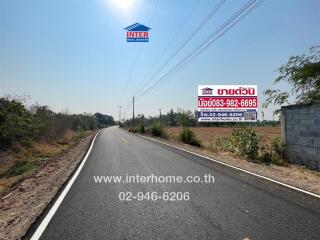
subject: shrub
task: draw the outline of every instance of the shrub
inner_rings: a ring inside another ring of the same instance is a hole
[[[8,176],[16,176],[24,174],[30,172],[41,165],[41,161],[39,160],[28,160],[30,161],[26,161],[18,162],[14,165],[7,171],[5,175]]]
[[[165,138],[166,136],[165,132],[164,131],[163,126],[159,123],[154,123],[156,124],[152,125],[150,131],[151,129],[151,134],[154,136],[161,137]]]
[[[146,130],[143,124],[141,124],[136,127],[131,127],[127,130],[130,132],[134,133],[138,133],[145,134]]]
[[[262,163],[268,164],[269,165],[272,161],[272,156],[268,150],[264,149],[263,148],[262,153],[260,159]]]
[[[258,146],[260,139],[261,138],[257,136],[254,128],[243,127],[241,128],[234,128],[231,135],[228,139],[227,144],[227,148],[231,151],[244,157],[249,160],[257,160],[259,147]]]
[[[261,162],[268,164],[273,163],[271,164],[278,165],[286,165],[287,163],[285,159],[283,146],[282,145],[279,137],[276,137],[272,139],[270,143],[265,146],[261,147],[261,153],[262,151],[260,158]]]
[[[213,142],[214,138],[211,134],[210,139],[208,149],[209,150],[212,152],[217,153],[220,147],[221,146],[216,143],[221,140],[218,138],[218,140],[217,138],[214,144],[214,140]]]
[[[217,148],[218,149],[229,151],[229,141],[228,137],[223,137],[221,138],[217,138],[215,142],[215,144]]]
[[[138,131],[139,130],[135,127],[130,127],[129,130],[129,132],[133,133],[137,133]]]
[[[271,139],[271,147],[272,151],[275,151],[273,152],[280,156],[283,154],[283,147],[282,145],[279,137],[275,137]]]
[[[20,143],[26,145],[30,144],[33,140],[41,138],[42,139],[52,141],[56,141],[69,129],[76,131],[81,131],[94,130],[100,125],[99,122],[103,118],[105,123],[108,119],[108,123],[112,124],[113,118],[109,116],[100,114],[100,119],[96,118],[92,115],[88,114],[79,114],[57,113],[53,112],[46,106],[41,106],[37,104],[32,105],[30,109],[25,107],[23,103],[18,100],[12,100],[7,97],[2,97],[0,100],[0,148],[5,150],[12,146],[15,143]]]
[[[25,144],[30,144],[33,139],[38,136],[40,131],[43,126],[34,115],[29,112],[24,106],[23,104],[15,100],[11,100],[4,98],[0,98],[0,144],[1,148],[6,148],[15,142],[19,142]]]
[[[145,128],[143,124],[142,124],[138,126],[138,132],[142,134],[145,134]]]
[[[183,129],[180,134],[179,137],[181,141],[187,144],[194,146],[201,147],[201,144],[199,140],[197,140],[193,132],[188,128],[183,128]]]
[[[285,158],[283,144],[282,146],[281,141],[279,137],[274,137],[271,141],[271,150],[272,160],[271,162],[276,165],[286,165],[287,163]]]

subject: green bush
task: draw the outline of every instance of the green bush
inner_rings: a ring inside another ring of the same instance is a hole
[[[140,124],[138,127],[138,132],[142,134],[145,134],[145,128],[143,124]]]
[[[201,147],[201,144],[199,140],[197,140],[193,132],[188,128],[183,128],[183,129],[179,135],[180,140],[185,143],[193,146]]]
[[[127,130],[130,132],[135,133],[139,133],[144,134],[146,130],[145,129],[144,125],[140,125],[136,127],[131,127]]]
[[[16,176],[24,174],[30,172],[35,169],[41,165],[41,161],[22,161],[24,162],[19,162],[17,163],[8,170],[6,174],[8,176]]]
[[[282,146],[281,141],[279,137],[274,137],[271,141],[271,150],[272,160],[271,162],[276,165],[286,165],[287,163],[285,157],[283,145]]]
[[[234,128],[230,137],[228,138],[227,145],[228,150],[232,151],[241,156],[245,157],[246,159],[254,161],[258,159],[258,152],[259,148],[258,146],[260,139],[261,138],[257,136],[254,128],[243,127],[241,128]]]
[[[150,131],[151,129],[151,134],[154,136],[166,138],[166,135],[164,131],[163,126],[159,123],[155,123],[155,124],[151,126]]]
[[[15,142],[26,144],[30,144],[33,139],[39,135],[40,131],[44,126],[39,121],[32,113],[25,108],[23,104],[15,100],[10,100],[6,98],[0,98],[0,148],[5,149],[9,146]]]
[[[25,107],[19,100],[12,100],[8,97],[2,97],[0,100],[0,148],[5,150],[15,143],[19,143],[27,145],[37,138],[39,138],[51,141],[55,141],[64,134],[66,130],[71,129],[75,131],[81,131],[94,130],[100,126],[102,127],[113,124],[113,118],[110,116],[97,113],[95,115],[87,114],[79,114],[57,113],[53,112],[46,106],[42,106],[35,104],[30,107],[30,109]]]
[[[281,141],[279,137],[275,137],[271,139],[271,147],[272,151],[275,151],[273,152],[280,156],[283,154],[283,145],[282,147]]]
[[[130,127],[128,131],[132,133],[137,133],[138,131],[139,130],[135,127]]]
[[[276,137],[272,139],[270,144],[268,144],[265,146],[261,147],[261,154],[260,158],[261,162],[268,164],[273,163],[271,164],[278,165],[286,165],[287,163],[285,159],[283,146],[282,145],[279,137]]]

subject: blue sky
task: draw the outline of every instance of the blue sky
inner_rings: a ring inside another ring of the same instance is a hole
[[[51,107],[54,111],[60,111],[66,108],[75,113],[100,111],[118,117],[118,105],[127,106],[131,98],[146,80],[160,67],[199,24],[202,20],[218,2],[218,0],[117,0],[81,0],[0,0],[0,95],[9,94],[30,95],[32,100]],[[258,84],[260,104],[264,99],[262,92],[267,88],[272,87],[273,81],[277,74],[276,69],[291,56],[307,52],[309,47],[320,44],[319,16],[320,12],[320,0],[268,0],[188,64],[172,78],[156,88],[136,103],[136,112],[147,115],[157,115],[160,107],[163,113],[178,107],[191,110],[197,109],[197,84]],[[173,58],[156,80],[169,70],[246,2],[241,0],[228,0],[179,54]],[[150,43],[126,43],[124,28],[138,21],[150,28]],[[269,108],[265,117],[271,120],[273,108]],[[131,117],[131,108],[126,109],[127,117]],[[280,84],[281,89],[287,88],[286,84]],[[174,40],[170,42],[179,29],[179,33]],[[181,25],[188,20],[181,30]]]

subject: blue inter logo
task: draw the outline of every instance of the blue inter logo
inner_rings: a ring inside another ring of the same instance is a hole
[[[127,30],[126,37],[126,41],[129,42],[149,42],[149,31],[151,28],[145,26],[139,23],[136,23],[132,25],[125,28],[123,29]]]

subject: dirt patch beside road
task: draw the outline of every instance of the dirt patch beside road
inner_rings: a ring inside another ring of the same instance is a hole
[[[30,226],[43,211],[65,182],[80,162],[86,153],[89,146],[93,138],[94,134],[91,135],[84,138],[77,144],[73,145],[67,150],[53,157],[35,173],[15,185],[4,194],[1,195],[0,210],[0,239],[6,240],[19,239],[25,234]]]

